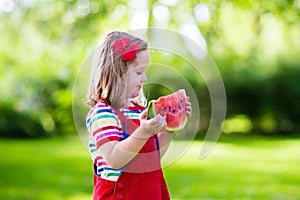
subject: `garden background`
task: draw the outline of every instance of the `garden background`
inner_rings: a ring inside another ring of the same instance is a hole
[[[207,158],[199,160],[199,153],[211,116],[211,108],[210,96],[205,81],[199,77],[191,76],[188,65],[175,55],[152,54],[152,60],[172,67],[185,76],[196,92],[201,112],[199,131],[195,141],[186,153],[178,161],[164,169],[173,199],[299,199],[300,174],[296,170],[300,163],[299,152],[300,87],[298,82],[300,75],[300,0],[249,1],[227,0],[200,1],[166,0],[153,1],[139,0],[122,1],[108,0],[66,0],[62,1],[34,0],[1,0],[0,5],[0,134],[0,199],[89,199],[92,191],[92,164],[87,151],[81,143],[74,124],[72,112],[72,101],[73,85],[82,64],[95,47],[103,34],[110,30],[131,30],[148,27],[158,27],[178,32],[185,35],[202,46],[216,65],[223,79],[226,91],[227,107],[226,119],[223,124],[223,132],[215,148]],[[165,94],[163,88],[148,87],[147,92],[149,100]],[[174,78],[167,76],[161,78],[168,79],[176,84]],[[187,141],[175,141],[179,144]]]

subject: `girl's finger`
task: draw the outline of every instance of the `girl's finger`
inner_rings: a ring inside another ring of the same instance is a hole
[[[164,121],[164,122],[163,126],[164,124],[163,128],[167,127],[167,123],[165,119]]]
[[[140,118],[143,119],[147,119],[147,109],[146,109],[141,113]]]
[[[153,118],[149,120],[150,123],[154,125],[160,123],[161,117],[159,113],[158,115],[157,115]]]

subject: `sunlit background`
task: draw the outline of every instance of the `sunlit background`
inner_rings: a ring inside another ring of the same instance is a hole
[[[221,0],[203,1],[193,0],[189,1],[181,0],[100,0],[0,0],[0,9],[0,148],[3,155],[13,150],[9,146],[26,146],[34,143],[34,138],[49,138],[40,141],[39,145],[48,144],[52,147],[60,146],[64,150],[63,144],[56,144],[58,138],[72,137],[77,135],[72,116],[72,89],[77,73],[85,59],[91,52],[105,32],[112,30],[122,30],[126,31],[149,27],[157,27],[176,31],[188,37],[201,46],[204,52],[193,55],[199,59],[212,59],[220,71],[225,85],[227,101],[227,116],[223,123],[223,141],[235,143],[240,142],[246,145],[248,140],[255,146],[254,138],[264,141],[282,139],[296,142],[300,131],[300,89],[299,85],[300,69],[300,0],[275,0],[271,1],[245,0]],[[163,56],[159,51],[150,55],[152,60],[173,67],[185,76],[197,93],[201,113],[200,126],[197,139],[202,140],[208,127],[211,112],[210,96],[205,83],[201,78],[192,76],[191,68],[176,55]],[[80,194],[78,198],[73,193],[82,183],[86,187],[84,196],[88,196],[92,186],[86,173],[82,181],[65,193],[57,192],[59,199],[81,199]],[[12,180],[17,177],[6,174],[0,184],[8,186],[5,198],[20,199],[14,188],[22,188]],[[293,186],[272,199],[297,199],[300,195]],[[7,171],[18,165],[4,156],[1,161],[1,171]],[[153,98],[165,93],[150,86],[148,90],[149,98]],[[176,193],[174,185],[172,192],[174,199],[187,199],[188,192]],[[24,192],[30,200],[40,198],[39,190],[30,195],[33,189]],[[229,197],[245,197],[224,192],[214,198],[233,199]],[[249,199],[255,199],[257,188],[249,188]],[[59,173],[51,168],[43,173],[42,177]],[[30,171],[22,177],[26,180],[36,176]],[[69,180],[57,179],[58,184],[68,183]],[[11,173],[22,173],[22,170],[15,167]],[[207,193],[204,187],[201,191],[208,194],[217,193],[214,189]],[[17,149],[11,153],[12,158],[22,149]],[[56,199],[53,190],[49,199]],[[6,138],[24,138],[16,140],[11,140]],[[72,147],[68,146],[66,151],[71,151]],[[76,159],[77,153],[70,156]],[[80,161],[86,154],[81,154]],[[300,183],[294,179],[293,184]],[[205,165],[200,170],[205,171]],[[75,150],[80,151],[78,145]],[[34,170],[41,170],[37,166]],[[28,149],[29,155],[33,152]]]

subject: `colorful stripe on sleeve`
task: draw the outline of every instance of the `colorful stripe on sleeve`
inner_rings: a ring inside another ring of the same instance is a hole
[[[113,110],[109,106],[104,104],[105,103],[100,103],[95,106],[93,112],[89,113],[87,117],[86,124],[90,134],[91,137],[92,135],[95,139],[95,147],[97,148],[103,144],[109,141],[113,141],[114,140],[119,141],[122,130],[118,122],[118,119],[116,115]]]
[[[98,103],[87,115],[86,123],[89,133],[89,146],[90,152],[94,162],[95,172],[97,176],[110,181],[115,181],[119,178],[123,171],[123,169],[114,169],[99,155],[98,148],[103,144],[109,141],[114,141],[112,140],[120,141],[121,138],[125,136],[122,135],[122,126],[120,120],[116,114],[109,105],[102,103]],[[133,107],[129,109],[119,109],[127,118],[134,120],[139,125],[139,119],[141,111],[138,107]]]

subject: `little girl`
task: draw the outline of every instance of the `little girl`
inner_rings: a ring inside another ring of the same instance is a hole
[[[165,131],[166,122],[163,116],[159,115],[151,119],[146,118],[145,100],[142,91],[142,85],[147,81],[146,72],[149,62],[149,55],[146,42],[128,33],[117,31],[113,31],[105,36],[100,44],[95,51],[87,102],[91,109],[87,116],[86,124],[89,132],[89,144],[90,152],[94,162],[94,185],[93,200],[113,200],[117,199],[138,200],[166,200],[170,199],[169,194],[160,164],[160,159],[166,151],[174,133]],[[191,112],[191,105],[189,101],[187,104],[188,116]]]

